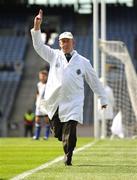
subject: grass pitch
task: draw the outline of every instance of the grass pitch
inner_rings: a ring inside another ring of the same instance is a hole
[[[50,166],[45,169],[31,175],[25,178],[25,180],[59,180],[83,180],[84,178],[87,180],[137,180],[137,139],[133,140],[127,140],[129,139],[121,140],[110,140],[108,139],[104,140],[99,140],[96,144],[89,148],[83,151],[76,153],[73,157],[73,167],[65,167],[62,161]],[[0,140],[0,179],[5,180],[15,176],[26,171],[37,167],[61,155],[63,155],[62,144],[55,139],[51,138],[47,141],[42,140],[38,141],[34,141],[30,139],[20,138],[4,138]],[[94,140],[90,138],[78,138],[77,147],[80,147]]]

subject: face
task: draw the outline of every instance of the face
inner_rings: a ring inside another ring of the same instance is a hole
[[[59,41],[59,45],[61,49],[64,53],[70,53],[74,48],[74,40],[72,39],[64,38],[60,40]]]
[[[47,73],[43,72],[45,73],[40,72],[39,75],[39,79],[42,83],[46,83],[48,78],[48,71]]]

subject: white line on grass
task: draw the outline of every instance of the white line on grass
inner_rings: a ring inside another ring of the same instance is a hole
[[[21,180],[32,174],[44,169],[58,162],[63,160],[64,158],[64,156],[58,156],[60,157],[56,158],[55,159],[40,166],[31,170],[29,170],[12,178],[9,180]],[[90,147],[91,147],[97,143],[97,140],[96,140],[91,143],[89,143],[80,148],[76,149],[74,152],[74,154],[78,152],[82,151]]]

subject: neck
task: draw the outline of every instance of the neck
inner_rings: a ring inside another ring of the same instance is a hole
[[[61,51],[65,54],[71,54],[71,56],[74,52],[74,49],[72,49],[72,50],[68,52],[64,52],[63,50]]]
[[[47,79],[46,81],[40,81],[44,84],[48,83],[47,82]]]

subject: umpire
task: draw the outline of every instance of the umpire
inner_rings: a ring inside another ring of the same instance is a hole
[[[84,78],[92,90],[100,97],[102,109],[107,107],[107,100],[106,96],[105,91],[90,63],[89,60],[79,54],[74,48],[74,40],[73,35],[69,32],[65,32],[59,35],[59,45],[61,50],[57,49],[53,49],[43,43],[41,36],[40,26],[41,26],[43,14],[41,9],[37,15],[34,20],[34,27],[31,31],[33,44],[34,48],[39,55],[46,61],[50,64],[50,68],[48,80],[45,95],[46,93],[45,100],[45,106],[49,116],[50,120],[51,127],[54,133],[54,136],[60,141],[62,141],[65,155],[65,165],[69,166],[72,165],[72,159],[73,151],[76,145],[77,138],[76,131],[77,123],[83,124],[83,115],[84,93]]]

